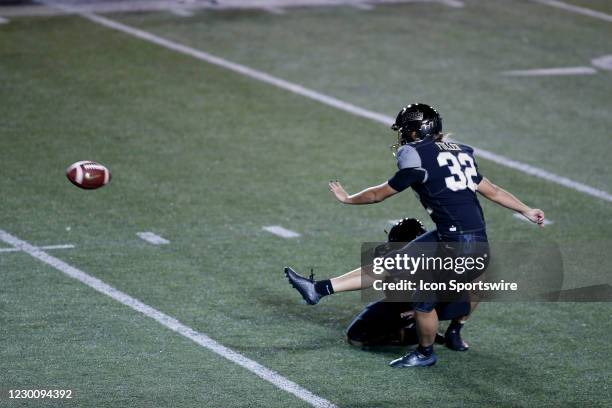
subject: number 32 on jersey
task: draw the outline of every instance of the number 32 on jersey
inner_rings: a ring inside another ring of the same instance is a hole
[[[438,154],[437,159],[439,166],[444,167],[448,167],[451,174],[451,176],[445,178],[446,185],[450,190],[455,191],[463,190],[467,188],[475,192],[477,186],[473,179],[473,178],[477,176],[477,171],[472,157],[464,152],[460,153],[456,156],[449,152],[442,152]]]

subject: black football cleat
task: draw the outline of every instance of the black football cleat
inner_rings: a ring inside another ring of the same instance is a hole
[[[454,330],[447,329],[445,336],[445,343],[446,347],[452,350],[457,351],[466,351],[469,349],[469,345],[462,339],[460,333]]]
[[[416,349],[406,355],[390,362],[389,365],[394,368],[422,367],[432,366],[436,363],[437,359],[436,354],[432,352],[431,356],[426,356],[420,353]]]
[[[317,293],[314,283],[315,283],[313,276],[311,275],[310,279],[302,276],[289,267],[285,267],[284,271],[287,278],[292,287],[296,289],[307,303],[310,305],[314,305],[318,303],[322,296]]]

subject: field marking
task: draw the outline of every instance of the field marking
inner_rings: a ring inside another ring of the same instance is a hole
[[[294,231],[285,228],[281,226],[273,225],[275,226],[264,226],[262,229],[275,235],[279,236],[283,238],[296,238],[301,236],[300,234]]]
[[[365,3],[355,3],[350,5],[352,7],[359,10],[366,11],[370,11],[374,9],[375,8],[373,4]]]
[[[41,249],[30,244],[0,229],[0,240],[24,252],[76,280],[130,308],[156,321],[165,327],[191,340],[197,344],[246,369],[277,387],[299,398],[314,407],[327,408],[335,408],[334,404],[327,400],[316,395],[272,370],[219,343],[206,335],[195,330],[185,325],[174,318],[140,301],[96,278],[74,267],[63,261],[48,254]]]
[[[195,58],[277,87],[360,117],[372,120],[388,126],[393,122],[395,118],[365,109],[341,100],[307,88],[303,86],[248,67],[164,38],[134,27],[91,13],[79,12],[69,7],[47,1],[46,4],[77,14],[84,18],[101,25],[130,35],[163,47]],[[583,193],[612,203],[612,194],[525,163],[520,162],[487,150],[475,148],[476,154],[493,162]]]
[[[79,13],[117,13],[151,11],[166,12],[178,8],[187,9],[191,11],[204,10],[264,10],[268,7],[275,7],[283,9],[289,9],[309,7],[331,7],[352,6],[357,1],[377,5],[411,4],[415,3],[438,4],[455,8],[463,7],[463,2],[458,0],[217,0],[178,1],[174,0],[140,0],[118,1],[80,1],[72,0],[65,5],[71,9],[52,8],[54,3],[59,5],[61,1],[55,2],[51,0],[38,0],[18,5],[1,5],[2,14],[6,17],[56,15]]]
[[[71,244],[64,244],[60,245],[51,245],[38,247],[39,249],[44,250],[66,249],[71,249],[75,248],[75,246]],[[12,248],[0,248],[0,253],[5,252],[19,252],[20,250],[21,249],[14,247],[10,247]]]
[[[525,217],[522,215],[518,213],[512,213],[513,217],[519,220],[530,224],[534,226],[538,226],[534,223],[533,223]],[[554,224],[554,221],[546,219],[544,221],[544,225],[549,225]]]
[[[504,71],[503,74],[510,76],[552,76],[575,75],[590,75],[595,74],[599,71],[591,67],[581,66],[575,67],[551,68],[538,69],[522,70]]]
[[[612,55],[603,55],[605,56],[598,57],[591,60],[592,65],[593,65],[598,68],[604,70],[612,71]]]
[[[522,172],[551,182],[591,196],[605,201],[612,202],[612,194],[605,191],[587,185],[539,168],[528,164],[511,159],[484,149],[474,148],[475,154],[488,160],[496,163]]]
[[[286,10],[281,7],[269,6],[271,7],[264,7],[263,10],[271,14],[276,15],[282,15],[286,14]]]
[[[506,71],[502,72],[503,75],[514,76],[544,76],[567,75],[590,75],[598,73],[596,68],[584,66],[576,66],[574,67],[564,67],[552,68]],[[612,70],[612,55],[605,55],[591,59],[591,64],[597,68],[604,70]]]
[[[462,8],[464,7],[464,3],[463,1],[455,0],[440,0],[440,4],[441,3],[450,7],[458,8]]]
[[[10,19],[9,21],[8,19],[1,16],[0,17],[0,24],[5,24],[9,23]]]
[[[171,242],[170,241],[152,232],[137,232],[136,235],[143,240],[148,242],[154,245],[163,245],[168,244]]]
[[[191,17],[195,14],[191,10],[184,8],[176,7],[174,8],[170,8],[168,11],[173,14],[182,17]]]
[[[554,7],[575,13],[580,14],[599,19],[609,22],[612,22],[612,15],[597,11],[591,9],[570,4],[555,0],[532,0],[534,2],[549,6]]]

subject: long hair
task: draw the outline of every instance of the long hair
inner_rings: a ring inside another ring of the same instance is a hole
[[[434,136],[433,135],[434,140],[438,142],[444,141],[444,139],[451,136],[451,133],[445,133],[441,132]]]

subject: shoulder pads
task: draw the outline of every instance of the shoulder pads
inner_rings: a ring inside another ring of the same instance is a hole
[[[409,145],[404,145],[400,147],[397,153],[397,161],[399,169],[412,168],[417,168],[421,167],[421,159],[417,150],[413,147]]]

